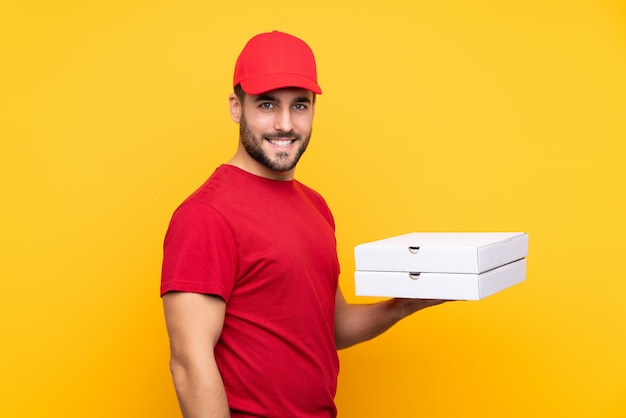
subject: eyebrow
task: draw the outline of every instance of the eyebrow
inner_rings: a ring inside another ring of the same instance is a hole
[[[270,101],[278,102],[277,98],[271,95],[267,94],[261,94],[256,97],[255,102]],[[308,97],[304,96],[300,96],[300,97],[295,98],[293,102],[296,103],[311,103],[311,99]]]

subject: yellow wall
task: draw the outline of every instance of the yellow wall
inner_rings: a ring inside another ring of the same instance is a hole
[[[355,244],[413,231],[527,231],[531,239],[527,282],[480,302],[454,302],[411,317],[375,341],[343,351],[338,406],[342,417],[626,417],[626,311],[624,304],[626,125],[626,7],[623,1],[597,0],[491,0],[305,2],[143,1],[71,2],[4,1],[0,7],[0,188],[1,203],[0,279],[0,417],[171,417],[179,414],[167,367],[168,350],[158,293],[162,237],[175,206],[235,151],[237,130],[226,110],[234,59],[249,36],[276,28],[305,38],[316,51],[323,94],[319,99],[312,144],[296,175],[325,195],[337,218],[343,290],[351,301],[372,301],[354,297],[352,250]]]

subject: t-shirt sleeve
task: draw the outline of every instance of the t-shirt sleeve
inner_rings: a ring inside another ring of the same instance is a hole
[[[164,294],[171,291],[178,291],[217,295],[227,302],[232,292],[237,272],[237,253],[235,243],[230,228],[223,218],[214,208],[209,205],[191,200],[187,200],[174,213],[165,237],[160,294]]]

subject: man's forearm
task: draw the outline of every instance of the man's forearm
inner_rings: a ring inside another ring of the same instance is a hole
[[[422,309],[443,303],[445,301],[439,300],[401,299],[390,299],[385,301],[368,305],[342,303],[336,311],[335,328],[336,345],[339,350],[371,339],[383,333],[402,319]]]
[[[394,310],[392,306],[393,301],[389,300],[384,302],[369,305],[353,304],[346,304],[336,312],[335,329],[336,344],[338,349],[346,348],[364,341],[374,338],[387,330],[401,318]]]
[[[229,407],[223,383],[219,371],[214,363],[209,366],[192,368],[179,363],[173,360],[171,363],[171,370],[181,410],[184,418],[226,418],[230,417]]]

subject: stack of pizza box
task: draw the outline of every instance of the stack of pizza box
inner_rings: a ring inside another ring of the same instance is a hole
[[[402,235],[357,245],[355,249],[355,282],[357,295],[365,296],[458,300],[479,300],[526,280],[526,258],[528,254],[528,234],[521,232],[415,232]]]

